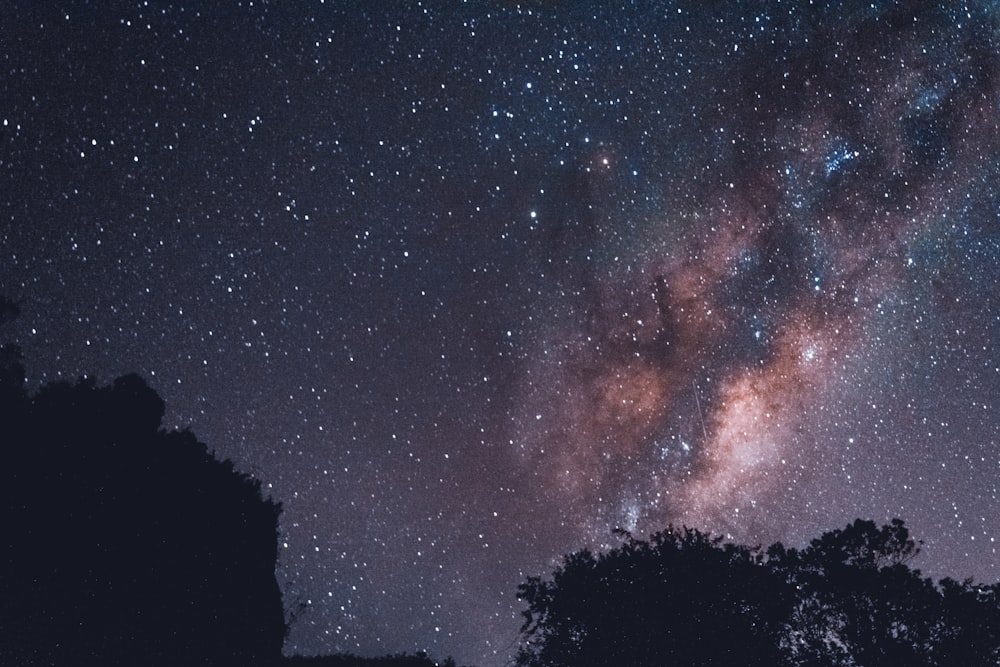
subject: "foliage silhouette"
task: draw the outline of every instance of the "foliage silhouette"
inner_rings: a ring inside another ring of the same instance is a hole
[[[919,549],[900,519],[878,529],[873,522],[858,520],[844,529],[828,532],[800,551],[776,544],[766,549],[736,545],[695,530],[670,528],[642,542],[623,532],[623,544],[597,556],[586,549],[567,556],[550,579],[530,577],[519,588],[519,598],[527,604],[517,663],[523,667],[557,667],[573,665],[796,666],[996,665],[1000,659],[1000,585],[982,586],[945,579],[938,586],[908,565]]]
[[[793,664],[826,665],[854,664],[867,665],[936,665],[933,649],[933,629],[941,613],[941,596],[934,584],[907,565],[918,552],[918,546],[910,537],[902,521],[897,520],[878,529],[873,522],[859,520],[843,529],[825,533],[794,559],[787,560],[789,580],[801,592],[785,643]]]
[[[53,384],[30,396],[25,390],[22,369],[20,383],[8,382],[0,396],[0,500],[5,508],[0,583],[0,665],[265,665],[278,663],[286,630],[280,592],[275,577],[278,505],[262,497],[259,482],[235,470],[231,462],[216,460],[190,432],[168,432],[160,428],[165,406],[159,396],[135,375],[119,378],[109,387],[98,387],[93,381]]]
[[[595,555],[585,550],[568,556],[550,581],[532,577],[519,588],[519,597],[529,603],[522,632],[525,639],[517,661],[522,665],[729,665],[774,664],[778,656],[774,618],[781,618],[790,602],[770,570],[759,567],[760,551],[726,543],[691,529],[657,532],[648,543],[625,533],[623,545],[605,554]]]

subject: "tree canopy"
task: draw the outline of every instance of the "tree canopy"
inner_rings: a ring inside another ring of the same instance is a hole
[[[549,667],[601,665],[664,666],[803,666],[996,665],[1000,656],[1000,584],[985,586],[945,579],[937,585],[909,565],[919,548],[900,519],[878,528],[874,522],[858,520],[844,528],[825,533],[800,551],[776,544],[766,549],[738,545],[693,529],[671,527],[643,541],[622,532],[623,544],[602,554],[584,550],[568,555],[550,578],[530,577],[519,588],[519,597],[526,605],[517,664],[523,667]]]
[[[281,596],[275,577],[278,504],[262,497],[260,483],[213,456],[191,432],[162,430],[164,403],[138,376],[126,376],[103,388],[91,380],[48,385],[32,396],[25,390],[19,360],[7,359],[0,374],[0,506],[4,507],[0,576],[0,665],[265,665],[280,660],[285,627]]]

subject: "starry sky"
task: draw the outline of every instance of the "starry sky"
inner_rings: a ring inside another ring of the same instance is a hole
[[[278,577],[288,605],[299,609],[285,652],[379,654],[423,649],[485,667],[504,664],[517,646],[518,582],[549,571],[563,552],[612,544],[615,526],[642,533],[681,523],[753,543],[798,544],[851,520],[903,518],[925,546],[916,565],[932,576],[1000,580],[1000,7],[994,2],[803,0],[572,2],[450,1],[34,2],[6,2],[0,34],[0,288],[24,312],[3,334],[22,345],[31,387],[52,380],[140,373],[167,401],[169,427],[185,427],[257,479],[283,506]]]

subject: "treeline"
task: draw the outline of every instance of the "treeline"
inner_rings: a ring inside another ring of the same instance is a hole
[[[268,665],[279,661],[286,630],[281,594],[275,578],[279,505],[261,494],[260,482],[236,470],[231,462],[217,460],[191,432],[161,429],[164,401],[137,376],[124,376],[105,388],[90,380],[51,384],[29,395],[17,348],[9,344],[0,348],[0,502],[4,515],[0,557],[0,665],[138,665],[170,667],[181,665]],[[0,299],[0,322],[17,314],[14,305]]]
[[[530,577],[519,589],[519,596],[527,605],[517,664],[526,667],[630,665],[635,666],[779,666],[800,667],[995,666],[1000,664],[1000,583],[987,586],[947,579],[936,584],[909,565],[919,549],[901,520],[877,528],[874,522],[858,520],[844,529],[827,532],[800,551],[777,544],[765,549],[742,546],[695,530],[671,528],[641,541],[624,532],[621,546],[599,555],[586,550],[569,555],[550,578]]]
[[[20,349],[10,342],[0,345],[0,490],[3,524],[0,540],[0,667],[267,667],[304,665],[314,667],[455,667],[451,659],[439,664],[422,653],[369,658],[346,655],[309,658],[281,656],[288,628],[276,574],[279,504],[262,494],[260,481],[238,471],[230,461],[220,460],[190,432],[163,429],[164,402],[140,377],[130,374],[102,387],[92,380],[52,383],[35,392],[27,391]],[[0,295],[0,326],[19,315],[18,306]]]
[[[451,658],[439,664],[422,653],[371,658],[351,656],[282,657],[287,624],[275,573],[280,505],[262,495],[260,482],[215,457],[191,432],[162,429],[163,400],[138,377],[126,376],[105,387],[89,380],[52,384],[28,393],[19,349],[7,343],[0,346],[0,498],[4,518],[0,550],[0,666],[29,666],[400,667],[455,667]],[[1000,666],[1000,586],[945,580],[935,583],[910,566],[919,549],[901,520],[881,527],[860,519],[843,529],[828,532],[798,551],[776,544],[766,549],[737,545],[695,530],[670,528],[643,541],[623,532],[620,546],[604,553],[575,552],[549,578],[529,577],[517,593],[526,606],[516,663],[522,667],[675,666],[805,667]],[[0,297],[0,325],[18,313],[15,305]]]

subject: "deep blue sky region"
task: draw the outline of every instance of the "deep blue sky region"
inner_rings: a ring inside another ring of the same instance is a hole
[[[674,522],[748,542],[798,544],[853,519],[902,517],[925,545],[916,565],[932,576],[1000,580],[1000,130],[1000,7],[992,1],[917,1],[345,2],[8,2],[0,29],[0,292],[20,303],[23,315],[3,334],[22,345],[30,384],[138,372],[167,400],[169,427],[186,427],[253,476],[283,505],[278,580],[296,616],[285,652],[379,654],[420,650],[487,667],[508,662],[520,622],[516,587],[526,576],[546,573],[569,550],[613,544],[616,526],[644,534]]]

